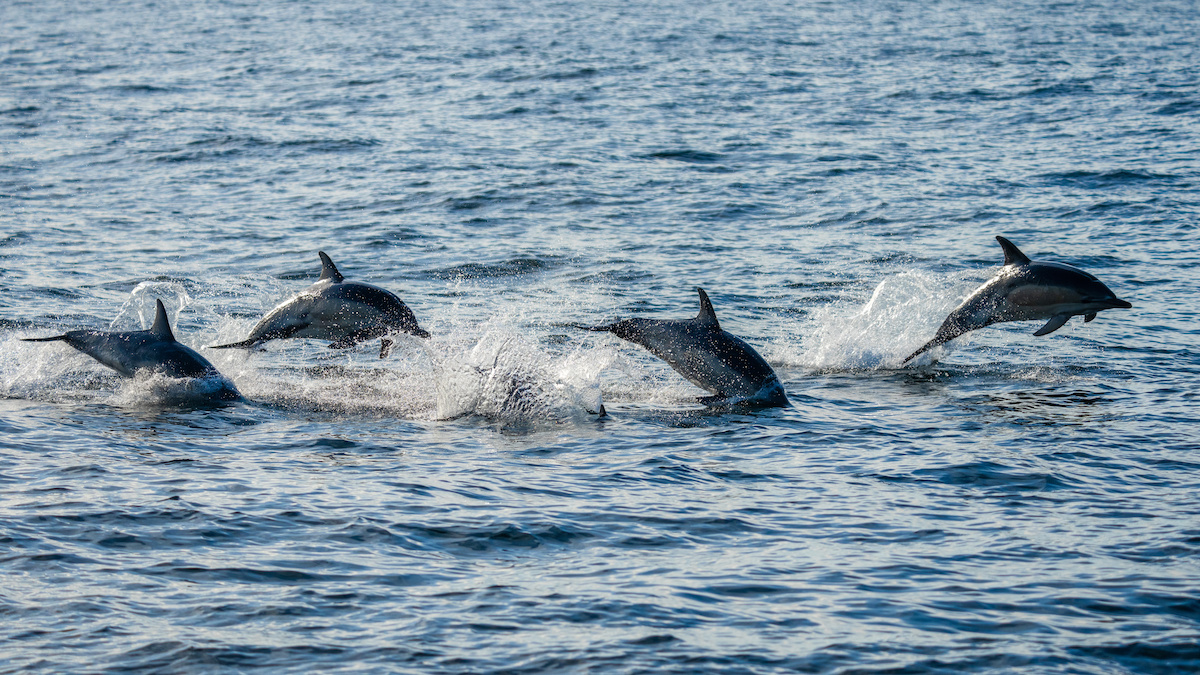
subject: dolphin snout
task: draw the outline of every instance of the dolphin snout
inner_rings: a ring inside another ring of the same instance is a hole
[[[1085,302],[1090,302],[1098,304],[1103,304],[1107,306],[1107,308],[1132,308],[1132,304],[1114,296],[1115,297],[1099,298],[1085,298]]]

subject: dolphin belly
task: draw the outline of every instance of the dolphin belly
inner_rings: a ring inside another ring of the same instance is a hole
[[[293,333],[292,337],[321,339],[339,342],[348,340],[356,342],[382,336],[388,334],[388,327],[385,315],[371,305],[355,302],[336,302],[319,300],[315,302],[308,322],[301,328]]]

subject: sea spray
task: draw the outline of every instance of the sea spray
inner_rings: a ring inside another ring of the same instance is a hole
[[[814,309],[800,331],[803,336],[801,348],[793,356],[796,365],[816,371],[867,370],[898,367],[902,358],[930,337],[947,314],[978,284],[977,280],[919,270],[904,270],[878,281],[866,302],[849,300]]]

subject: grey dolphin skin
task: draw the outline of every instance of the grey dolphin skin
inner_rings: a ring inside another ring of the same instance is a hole
[[[62,335],[42,338],[23,338],[23,341],[36,342],[63,341],[126,377],[133,377],[137,371],[144,370],[176,378],[194,378],[223,377],[212,364],[199,354],[176,340],[171,329],[163,303],[156,298],[156,314],[152,327],[147,330],[112,332],[89,330],[70,331]],[[239,399],[240,395],[231,383],[216,394],[219,399]]]
[[[1099,311],[1115,308],[1131,308],[1132,304],[1116,297],[1114,293],[1094,276],[1073,266],[1061,263],[1032,261],[1005,237],[996,236],[1005,254],[1004,266],[998,274],[976,290],[944,320],[934,338],[906,358],[904,363],[965,333],[1000,322],[1032,320],[1047,322],[1032,335],[1041,336],[1051,333],[1063,326],[1072,316],[1081,315],[1086,323],[1092,321]]]
[[[711,302],[703,289],[697,288],[700,301],[700,312],[695,318],[686,320],[627,319],[603,326],[578,326],[587,330],[609,332],[620,338],[642,346],[668,364],[690,382],[715,395],[698,399],[708,405],[725,405],[740,404],[763,407],[781,407],[789,405],[786,394],[775,373],[766,361],[746,342],[721,329]]]
[[[312,338],[332,341],[329,348],[347,348],[377,337],[382,338],[379,358],[386,358],[393,343],[384,336],[395,331],[404,332],[423,338],[430,337],[428,332],[420,328],[412,311],[393,293],[373,285],[345,280],[327,254],[321,250],[322,272],[318,281],[301,293],[280,304],[257,323],[246,340],[209,347],[214,349],[254,347],[269,340],[291,338]]]

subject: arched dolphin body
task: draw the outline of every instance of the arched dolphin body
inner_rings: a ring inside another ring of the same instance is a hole
[[[312,338],[332,341],[329,348],[348,348],[358,343],[381,337],[380,359],[387,356],[393,343],[384,336],[397,331],[425,338],[430,334],[420,328],[412,311],[393,293],[373,285],[345,280],[329,257],[322,250],[319,254],[322,264],[322,272],[318,281],[301,293],[280,304],[258,322],[247,339],[239,342],[209,347],[214,349],[254,347],[269,340],[291,338]]]
[[[1132,304],[1116,297],[1114,293],[1094,276],[1073,266],[1061,263],[1032,261],[1005,237],[996,236],[1005,254],[1004,266],[998,274],[975,291],[945,319],[934,338],[906,358],[904,363],[965,333],[1000,322],[1031,320],[1046,320],[1045,324],[1032,335],[1039,336],[1046,335],[1062,327],[1072,316],[1082,315],[1085,322],[1091,322],[1099,311],[1114,308],[1131,308]]]
[[[215,393],[216,398],[231,400],[241,397],[232,383],[222,376],[213,365],[198,353],[175,339],[162,301],[156,299],[156,314],[152,327],[147,330],[112,332],[89,330],[70,331],[62,335],[42,338],[22,338],[23,341],[38,342],[63,341],[126,377],[133,377],[137,371],[143,370],[176,378],[220,378],[225,384]]]
[[[780,407],[788,405],[786,394],[775,373],[766,361],[746,342],[721,329],[709,298],[703,289],[697,288],[700,300],[700,312],[695,318],[687,320],[626,319],[604,326],[579,326],[588,330],[610,332],[620,338],[640,345],[667,363],[690,382],[715,395],[699,398],[701,403],[724,406],[738,404],[766,407]]]

